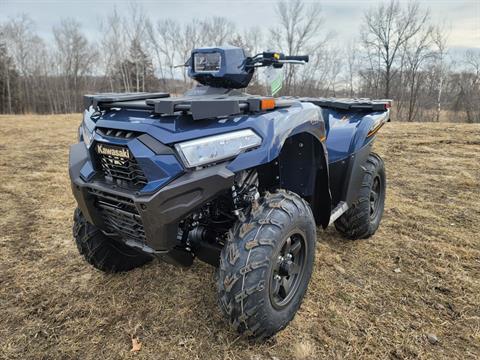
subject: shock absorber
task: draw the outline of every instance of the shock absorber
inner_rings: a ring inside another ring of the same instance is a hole
[[[236,185],[234,184],[231,189],[232,193],[233,207],[233,214],[237,216],[237,218],[240,214],[239,201],[237,189]]]
[[[238,175],[238,177],[231,189],[233,205],[233,212],[236,216],[240,218],[244,216],[243,210],[250,207],[255,206],[256,201],[259,199],[260,195],[258,191],[258,174],[254,169],[249,171],[244,171]]]

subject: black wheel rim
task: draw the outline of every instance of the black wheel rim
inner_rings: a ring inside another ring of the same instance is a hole
[[[274,264],[270,280],[269,292],[272,305],[278,309],[284,308],[291,302],[297,292],[305,271],[306,266],[306,242],[304,236],[299,233],[295,233],[283,239],[283,244]]]
[[[379,211],[380,207],[380,203],[382,194],[381,193],[382,189],[380,176],[377,175],[374,179],[373,182],[370,192],[370,219],[373,220],[378,216]]]

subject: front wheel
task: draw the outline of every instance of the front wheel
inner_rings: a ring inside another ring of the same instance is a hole
[[[128,271],[141,266],[152,260],[152,257],[107,236],[95,226],[87,222],[81,211],[77,208],[74,213],[73,235],[79,252],[90,265],[104,272],[111,273]]]
[[[299,308],[307,288],[312,272],[315,254],[316,230],[315,222],[309,205],[299,196],[291,192],[280,190],[274,194],[267,193],[257,208],[251,211],[246,220],[237,224],[231,232],[228,242],[222,250],[218,275],[218,291],[220,307],[233,326],[238,332],[260,340],[270,337],[287,326]]]

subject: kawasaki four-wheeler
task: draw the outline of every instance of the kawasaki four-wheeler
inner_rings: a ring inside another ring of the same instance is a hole
[[[173,264],[188,266],[197,258],[216,267],[219,304],[224,314],[236,330],[254,339],[266,339],[286,326],[299,308],[311,276],[315,257],[316,227],[326,228],[331,223],[345,237],[351,239],[367,238],[376,232],[383,213],[386,181],[383,160],[371,151],[377,131],[389,118],[390,100],[341,100],[318,98],[269,97],[250,95],[239,90],[247,87],[257,66],[280,68],[285,64],[306,64],[309,56],[286,56],[280,53],[266,52],[250,57],[237,47],[195,48],[186,64],[189,76],[200,83],[181,97],[172,97],[164,93],[99,94],[86,96],[84,118],[79,130],[79,142],[70,148],[69,170],[73,193],[78,204],[74,214],[73,232],[79,251],[92,266],[106,272],[126,271],[142,266],[155,257]]]

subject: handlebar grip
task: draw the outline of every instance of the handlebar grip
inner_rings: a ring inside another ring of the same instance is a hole
[[[284,60],[294,60],[308,62],[309,60],[309,56],[307,55],[302,55],[304,56],[298,55],[296,56],[285,56]]]

